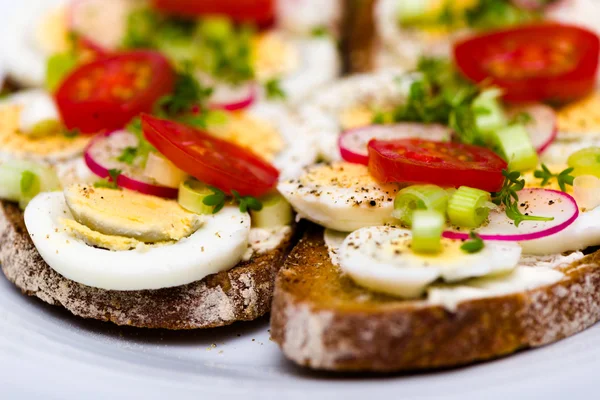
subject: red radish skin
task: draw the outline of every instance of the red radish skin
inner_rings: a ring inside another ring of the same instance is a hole
[[[528,204],[527,208],[524,212],[528,212],[533,215],[537,215],[549,217],[551,216],[556,217],[554,221],[543,222],[537,221],[523,221],[515,230],[520,228],[524,230],[528,223],[542,224],[546,226],[532,232],[507,234],[501,233],[496,234],[485,232],[491,230],[490,226],[495,225],[505,227],[509,226],[514,226],[514,222],[507,217],[502,208],[500,208],[495,212],[499,213],[495,224],[490,223],[473,231],[478,233],[483,240],[504,241],[525,241],[538,239],[555,234],[563,230],[572,224],[576,220],[579,215],[579,208],[574,198],[569,194],[555,190],[538,188],[524,189],[519,192],[519,204]],[[529,208],[533,201],[528,198],[537,196],[538,204],[553,206],[561,213],[567,213],[562,218],[557,221],[558,214],[550,215],[539,213]],[[454,239],[465,240],[469,239],[469,231],[462,231],[451,230],[443,232],[443,237],[450,239]],[[501,219],[501,215],[504,215],[505,221]],[[519,208],[523,212],[523,207]]]
[[[117,186],[127,189],[136,191],[144,194],[167,198],[177,198],[178,192],[178,188],[171,188],[159,185],[155,185],[144,182],[128,176],[124,174],[118,175],[117,182]],[[90,150],[101,141],[114,134],[121,131],[114,131],[109,133],[99,135],[90,141],[84,153],[84,159],[87,166],[93,173],[101,178],[110,179],[109,169],[102,165],[101,162],[93,158]]]
[[[239,98],[226,101],[215,102],[209,101],[209,108],[214,109],[229,111],[237,111],[248,108],[256,101],[257,93],[256,83],[249,83],[247,89],[247,93]]]

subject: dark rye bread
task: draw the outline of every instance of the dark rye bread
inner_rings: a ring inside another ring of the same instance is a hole
[[[288,358],[298,364],[316,369],[343,371],[366,371],[385,372],[427,369],[456,366],[506,355],[524,348],[541,346],[575,334],[600,320],[600,253],[596,252],[564,268],[565,278],[558,283],[521,293],[463,302],[453,314],[441,307],[416,301],[403,301],[387,296],[374,294],[356,285],[335,266],[331,262],[324,242],[322,228],[311,228],[291,253],[278,275],[271,314],[271,334]]]
[[[25,228],[23,214],[16,205],[0,201],[0,262],[5,276],[26,294],[37,297],[50,304],[62,306],[77,316],[112,322],[116,324],[147,328],[182,329],[208,328],[227,325],[237,321],[246,321],[256,319],[269,311],[274,287],[274,279],[292,245],[291,233],[277,249],[258,255],[228,271],[211,275],[200,281],[178,287],[155,290],[127,291],[112,291],[89,287],[64,278],[45,263],[35,248]]]

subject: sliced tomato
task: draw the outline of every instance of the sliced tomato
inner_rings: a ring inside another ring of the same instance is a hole
[[[237,22],[250,22],[255,23],[261,26],[266,26],[272,24],[275,18],[275,0],[152,0],[153,6],[159,10],[168,13],[183,16],[225,15]]]
[[[163,155],[182,170],[208,185],[216,187],[230,194],[233,189],[242,195],[261,196],[272,190],[276,183],[279,175],[278,170],[259,156],[246,149],[234,144],[215,137],[207,133],[183,124],[150,116],[145,114],[142,118],[142,127],[144,135],[149,142]]]
[[[173,91],[175,79],[175,72],[167,59],[156,51],[135,51],[106,56],[82,65],[69,74],[63,81],[55,94],[56,102],[65,125],[70,129],[78,129],[83,133],[94,133],[104,130],[112,130],[121,128],[133,118],[143,112],[150,112],[159,98]]]
[[[507,163],[492,151],[483,147],[457,143],[441,142],[418,139],[405,139],[386,141],[373,139],[369,143],[369,171],[378,181],[383,182],[429,183],[444,187],[452,187],[467,186],[492,192],[497,191],[502,187],[504,179],[501,171],[507,168]]]
[[[585,96],[594,90],[600,52],[600,40],[596,34],[581,27],[550,23],[525,26],[483,34],[465,40],[455,45],[454,54],[457,65],[466,77],[477,82],[486,81],[503,89],[505,93],[505,100],[512,102],[523,102],[546,101],[558,103],[565,103]]]

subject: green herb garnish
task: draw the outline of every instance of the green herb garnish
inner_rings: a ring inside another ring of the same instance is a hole
[[[262,203],[256,198],[251,196],[241,196],[238,191],[232,190],[232,195],[233,193],[234,198],[238,203],[240,207],[240,212],[246,212],[249,210],[260,211],[263,207]]]
[[[185,112],[189,112],[195,106],[199,105],[212,94],[212,89],[202,87],[190,72],[178,73],[173,93],[162,97],[158,101],[155,107],[155,113],[159,116],[167,118],[176,117]]]
[[[221,210],[224,206],[226,202],[227,198],[224,192],[217,188],[213,187],[209,187],[213,194],[206,196],[203,200],[204,205],[215,207],[213,209],[213,214],[215,214]]]
[[[566,192],[566,185],[573,186],[574,176],[570,175],[574,170],[574,168],[568,168],[564,170],[557,174],[553,174],[548,168],[545,164],[541,164],[541,170],[535,170],[534,175],[537,179],[542,179],[541,186],[545,186],[549,184],[550,180],[556,179],[561,191]]]
[[[94,183],[94,188],[99,188],[118,189],[118,185],[117,181],[119,176],[121,175],[122,171],[118,169],[110,169],[108,170],[109,178],[101,180],[98,181]]]
[[[281,83],[279,79],[270,79],[265,83],[265,87],[266,95],[269,100],[281,100],[286,98],[286,93],[281,87]]]
[[[63,135],[67,138],[75,138],[79,136],[80,134],[80,130],[76,128],[73,129],[64,131]]]
[[[127,146],[129,147],[124,148],[121,154],[117,159],[118,161],[123,162],[129,165],[132,165],[136,157],[137,157],[138,147],[131,147]]]
[[[314,27],[311,31],[311,36],[316,37],[326,37],[329,35],[329,31],[326,26],[316,26],[318,27]]]
[[[233,197],[229,197],[220,189],[213,187],[208,188],[214,193],[205,197],[202,204],[213,207],[213,214],[219,212],[225,205],[228,199],[235,203],[239,204],[239,208],[241,212],[246,212],[250,210],[260,211],[263,207],[261,202],[253,196],[241,196],[236,190],[231,190]]]
[[[500,191],[492,194],[492,200],[494,204],[501,205],[505,207],[506,214],[510,219],[514,221],[516,227],[523,221],[529,220],[540,221],[552,221],[554,217],[546,217],[527,215],[523,214],[519,209],[519,198],[517,192],[523,189],[525,185],[524,179],[520,179],[521,175],[519,171],[511,171],[511,172],[504,170],[502,173],[505,178],[505,181]]]
[[[475,6],[470,8],[465,11],[465,19],[468,26],[477,29],[491,29],[517,25],[536,20],[542,18],[539,12],[520,8],[508,0],[479,0]]]
[[[509,125],[514,125],[518,124],[525,125],[533,121],[533,117],[529,113],[522,111],[513,116],[509,122]]]
[[[477,253],[481,251],[485,247],[485,243],[479,235],[472,230],[469,234],[470,240],[466,241],[462,244],[460,248],[465,252],[471,254]]]

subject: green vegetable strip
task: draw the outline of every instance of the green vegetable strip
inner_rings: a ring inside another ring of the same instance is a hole
[[[490,193],[478,189],[462,186],[451,196],[448,205],[448,216],[452,224],[458,226],[468,228],[477,228],[487,219],[489,212],[488,204],[489,204],[491,197]]]
[[[442,250],[441,243],[442,232],[444,228],[445,218],[443,213],[436,211],[429,211],[419,210],[414,212],[413,218],[412,235],[412,250],[416,253],[433,254],[438,253]]]
[[[181,207],[191,212],[199,214],[212,214],[214,207],[204,203],[204,201],[208,196],[213,195],[213,191],[205,185],[197,180],[189,179],[180,184],[178,196],[178,202]]]
[[[524,171],[535,169],[538,163],[538,158],[537,153],[532,144],[529,136],[524,126],[516,124],[506,127],[496,131],[492,135],[494,143],[499,153],[505,158],[509,165],[509,170]]]
[[[250,210],[251,219],[253,227],[262,228],[272,228],[290,225],[293,221],[293,212],[290,204],[280,194],[276,193],[265,196],[260,199],[262,206],[262,210]]]
[[[430,210],[439,212],[445,214],[448,202],[448,193],[443,189],[435,185],[414,185],[403,189],[398,192],[395,199],[393,216],[401,221],[403,225],[411,227],[413,215],[416,210]]]
[[[507,125],[507,120],[501,104],[499,101],[499,96],[501,95],[501,91],[497,89],[489,89],[484,91],[473,100],[472,107],[475,117],[476,126],[480,132],[486,136],[492,132],[501,128]]]

